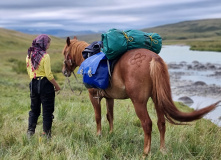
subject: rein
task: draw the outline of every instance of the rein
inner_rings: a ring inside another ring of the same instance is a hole
[[[82,86],[80,91],[79,94],[75,94],[74,90],[71,86],[69,78],[67,76],[67,80],[70,88],[73,94],[74,92],[75,95],[79,95],[77,96],[81,95],[82,91],[83,91]],[[82,84],[83,87],[83,83],[80,83],[77,78],[74,72],[75,71],[72,72],[78,84]]]
[[[67,76],[66,78],[63,89],[61,90],[64,90],[66,85],[67,84],[68,84],[73,94],[78,96],[81,95],[81,94],[83,90],[82,88],[84,87],[81,88],[81,89],[79,93],[80,94],[76,94],[73,88],[71,87],[70,80]],[[79,82],[74,72],[72,72],[77,82],[77,83],[82,84],[82,87],[83,85],[83,84]]]

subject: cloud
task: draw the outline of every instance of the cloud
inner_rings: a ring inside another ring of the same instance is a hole
[[[172,0],[168,1],[162,0],[149,1],[145,0],[114,0],[110,1],[106,0],[83,0],[79,1],[61,0],[52,0],[54,1],[45,0],[41,2],[36,0],[17,0],[17,4],[14,3],[14,0],[0,1],[0,14],[1,18],[0,23],[0,27],[13,29],[21,27],[32,28],[50,28],[55,29],[55,28],[71,30],[106,30],[111,28],[128,29],[138,29],[147,28],[155,26],[189,20],[212,18],[221,18],[221,0]]]

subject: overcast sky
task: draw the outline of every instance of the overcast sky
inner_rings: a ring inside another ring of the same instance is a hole
[[[18,27],[31,29],[33,28],[62,29],[78,31],[83,30],[103,31],[111,28],[126,29],[139,29],[148,28],[161,25],[191,20],[217,18],[221,18],[221,0],[0,0],[0,27],[4,28],[13,29],[20,28]]]

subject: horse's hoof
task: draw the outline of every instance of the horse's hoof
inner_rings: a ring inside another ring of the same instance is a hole
[[[142,158],[143,160],[146,159],[149,154],[147,153],[143,153]]]
[[[148,156],[146,154],[143,154],[142,159],[144,159]]]
[[[161,148],[160,151],[164,156],[165,154],[166,156],[167,152],[166,148]]]
[[[96,135],[100,137],[102,136],[101,132],[98,132]]]

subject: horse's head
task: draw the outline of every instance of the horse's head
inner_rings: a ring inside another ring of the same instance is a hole
[[[72,51],[73,45],[71,45],[77,41],[77,37],[73,37],[75,38],[71,40],[69,39],[71,38],[67,37],[66,44],[63,50],[64,60],[63,64],[62,73],[65,75],[63,76],[70,77],[71,75],[71,74],[77,66],[76,62],[75,64],[74,53]]]

